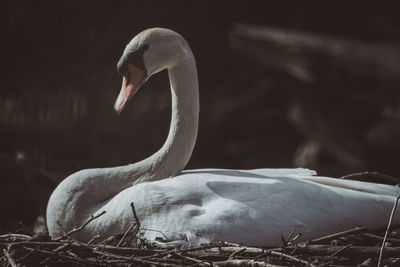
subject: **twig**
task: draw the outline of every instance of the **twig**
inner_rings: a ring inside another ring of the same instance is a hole
[[[286,254],[281,252],[274,251],[270,251],[270,255],[272,255],[284,257],[288,259],[290,259],[299,263],[302,263],[307,265],[308,266],[312,267],[316,267],[316,266],[307,261],[300,259],[291,255]]]
[[[135,248],[126,248],[122,247],[118,248],[110,246],[104,247],[104,249],[102,245],[88,245],[75,240],[74,239],[72,243],[68,243],[72,249],[82,249],[82,247],[88,248],[88,250],[99,249],[103,249],[108,252],[118,253],[125,254],[140,256],[145,256],[154,255],[161,250],[150,250]],[[25,248],[25,247],[32,248],[36,248],[40,247],[52,250],[53,249],[57,249],[63,243],[57,242],[39,242],[25,241],[23,242],[12,243],[6,244],[0,244],[3,248],[7,248],[10,252],[13,249],[17,249],[22,247]]]
[[[348,249],[354,245],[350,244],[336,251],[329,256],[329,257],[333,257],[337,255],[343,251],[344,251]]]
[[[122,243],[127,235],[132,229],[136,224],[137,223],[133,223],[124,234],[121,239],[116,246],[117,247],[119,247]]]
[[[284,238],[282,234],[281,233],[281,238],[283,246],[284,247],[292,245],[295,245],[294,242],[296,240],[303,235],[301,234],[303,233],[299,233],[296,235],[294,235],[296,231],[296,230],[297,229],[293,228],[287,239],[287,240]]]
[[[233,246],[230,244],[229,243],[227,244],[224,242],[220,243],[213,243],[206,245],[199,246],[181,250],[180,252],[192,252],[202,250],[213,249],[218,248],[218,252],[221,247],[231,247],[235,250],[232,251],[242,250],[240,249],[244,248],[239,246]],[[248,249],[252,249],[249,247],[244,247],[245,248],[248,250]],[[264,251],[260,249],[262,252]]]
[[[214,262],[215,265],[221,267],[227,266],[232,267],[284,267],[284,266],[267,263],[263,262],[245,259],[243,260],[238,260],[224,261]]]
[[[79,264],[83,266],[87,266],[89,264],[87,263],[95,264],[88,259],[85,260],[75,257],[65,255],[58,253],[51,252],[44,250],[36,248],[33,249],[31,248],[26,247],[25,249],[29,251],[35,250],[46,255],[49,255],[55,257],[59,257],[64,258],[68,260],[72,261],[76,264]]]
[[[51,260],[51,258],[49,257],[47,257],[38,264],[40,265],[45,265],[47,262]],[[29,251],[33,253],[35,251]]]
[[[119,247],[122,243],[128,234],[133,228],[136,224],[137,225],[136,229],[132,234],[133,237],[137,237],[136,236],[140,229],[140,222],[136,213],[134,205],[134,202],[131,202],[130,204],[133,214],[135,221],[128,229],[124,234],[120,241],[118,243],[116,247]],[[129,242],[130,244],[130,241]]]
[[[0,247],[5,248],[9,251],[13,250],[11,249],[19,248],[24,246],[33,247],[42,246],[57,247],[61,245],[59,243],[51,242],[46,242],[28,241],[22,241],[22,242],[4,243],[0,243]]]
[[[54,252],[59,252],[59,251],[64,249],[70,245],[70,243],[68,242],[64,244],[63,244],[60,246],[52,250]]]
[[[224,241],[220,243],[224,245],[224,246],[237,247],[241,247],[241,245],[234,243],[232,243]]]
[[[13,267],[17,267],[17,265],[14,260],[10,255],[6,249],[3,249],[3,252],[7,258],[9,264]]]
[[[32,251],[30,251],[23,256],[18,259],[19,262],[23,261],[23,260],[35,252],[33,249]]]
[[[117,254],[118,253],[130,255],[141,256],[156,256],[159,251],[160,253],[160,250],[150,250],[135,248],[120,247],[118,248],[111,246],[90,246],[92,249],[95,248],[99,250],[100,249],[103,251],[109,252]]]
[[[294,236],[290,242],[292,243],[302,236],[302,233],[299,233],[295,236]]]
[[[306,254],[322,256],[328,256],[337,251],[342,250],[345,246],[318,245],[297,244],[296,248],[299,253]],[[364,254],[365,255],[379,255],[379,248],[370,246],[353,246],[342,252],[341,253],[348,256]],[[264,250],[259,248],[247,247],[246,246],[247,250],[243,253],[247,256],[257,256],[261,253],[274,251],[280,253],[284,249],[278,248]],[[400,255],[400,247],[386,247],[385,252],[389,255]],[[221,251],[224,253],[231,253],[239,250],[242,248],[234,247],[221,247]],[[215,253],[219,252],[218,248],[215,247],[205,250]],[[296,247],[294,246],[284,248],[287,249],[293,249]]]
[[[364,233],[361,235],[367,238],[376,240],[380,242],[385,238],[381,236],[380,236],[370,233]],[[400,244],[400,239],[394,238],[388,238],[387,237],[386,242],[389,242],[395,244]]]
[[[67,236],[67,234],[64,229],[63,226],[59,220],[56,221],[59,227],[63,234],[63,236]],[[58,241],[60,240],[54,239],[54,241]]]
[[[135,232],[134,231],[134,236],[136,236],[140,228],[140,222],[135,210],[134,203],[135,202],[131,202],[130,204],[133,214],[135,220],[137,224],[137,228]]]
[[[288,243],[292,240],[291,239],[293,236],[296,230],[297,229],[293,228],[287,239],[287,243]]]
[[[167,241],[171,241],[170,240],[162,231],[158,230],[151,229],[147,228],[142,228],[139,230],[146,231],[151,231],[160,233],[165,237]]]
[[[186,255],[182,255],[178,253],[174,252],[171,252],[171,254],[180,258],[193,262],[197,264],[202,264],[206,266],[212,266],[212,265],[204,261],[193,258]]]
[[[100,237],[100,235],[96,235],[85,244],[88,245],[89,245],[93,243],[94,241],[95,240]]]
[[[181,250],[178,252],[184,253],[189,252],[193,252],[201,250],[205,250],[204,251],[208,249],[218,248],[222,246],[221,245],[220,243],[218,244],[213,244],[205,245],[197,247],[190,248]],[[155,255],[154,254],[143,257],[144,260],[144,258],[155,257],[162,257],[167,255],[170,254],[170,251],[165,251],[167,252],[161,252]],[[236,246],[235,248],[237,248]]]
[[[67,254],[75,258],[78,258],[78,256],[74,253],[70,251],[66,251],[66,255]]]
[[[165,266],[165,264],[163,264],[156,262],[151,261],[137,258],[131,257],[122,256],[107,252],[102,252],[97,250],[93,250],[93,253],[101,255],[107,257],[109,257],[117,259],[122,259],[138,263],[149,265]],[[170,264],[168,264],[168,266],[173,267],[178,267],[178,265]]]
[[[255,261],[264,256],[268,256],[270,254],[266,252],[264,252],[260,254],[251,260]]]
[[[32,236],[21,234],[16,234],[8,233],[10,234],[0,235],[0,242],[10,242],[25,241],[30,239],[31,237]]]
[[[366,227],[357,227],[355,228],[340,232],[329,235],[308,241],[309,244],[323,242],[323,241],[327,241],[340,237],[364,231],[366,230]]]
[[[375,256],[379,254],[380,247],[368,246],[354,246],[354,245],[350,247],[344,251],[341,249],[345,248],[347,246],[342,246],[320,245],[312,245],[298,244],[297,249],[298,252],[304,254],[308,254],[316,256],[328,256],[337,251],[341,250],[342,255],[347,256],[351,256],[358,255],[362,254],[366,256]],[[400,255],[400,247],[386,247],[385,252],[389,255]]]
[[[98,218],[106,213],[106,211],[102,211],[101,213],[95,216],[94,215],[90,215],[92,216],[80,226],[76,228],[74,228],[67,233],[64,233],[64,235],[60,237],[54,239],[54,241],[59,241],[71,235],[72,234],[81,230],[85,228],[84,227],[94,220]]]
[[[398,202],[400,198],[400,196],[398,196],[395,201],[389,220],[387,227],[382,244],[380,251],[378,261],[378,265],[376,266],[380,267],[381,265],[381,261],[386,241],[390,228],[394,215],[395,212],[397,207]]]
[[[233,260],[235,256],[245,251],[246,249],[247,248],[243,248],[240,250],[236,251],[232,253],[231,254],[228,259],[228,261]]]
[[[244,248],[246,248],[245,255],[250,255],[255,256],[265,252],[266,251],[279,250],[283,250],[280,248],[276,248],[269,250],[253,247],[225,247],[217,246],[219,247],[213,246],[215,247],[207,248],[206,252],[208,250],[216,253],[220,252],[225,253],[232,253],[237,251],[241,251]]]

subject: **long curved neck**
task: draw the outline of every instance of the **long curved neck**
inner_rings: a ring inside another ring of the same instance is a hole
[[[197,136],[199,115],[199,95],[197,73],[195,62],[193,57],[183,60],[173,67],[168,70],[171,89],[172,101],[172,111],[170,128],[167,140],[161,149],[154,155],[155,165],[155,179],[160,179],[178,174],[180,171],[184,169],[190,158],[194,148]]]
[[[160,150],[148,158],[139,162],[125,166],[113,168],[115,173],[120,178],[115,178],[114,182],[119,179],[123,187],[134,184],[149,181],[158,180],[176,175],[184,169],[190,158],[193,151],[197,136],[199,115],[199,96],[197,72],[195,61],[190,49],[186,48],[186,52],[174,66],[168,69],[171,90],[172,102],[172,108],[171,121],[169,133],[166,141]]]
[[[162,148],[150,157],[140,162],[127,166],[128,172],[131,176],[136,178],[134,184],[142,182],[162,179],[176,175],[184,169],[190,158],[194,148],[197,136],[199,115],[199,95],[197,73],[195,61],[190,53],[190,57],[186,57],[173,67],[168,69],[171,90],[172,102],[172,109],[170,129],[167,139]]]

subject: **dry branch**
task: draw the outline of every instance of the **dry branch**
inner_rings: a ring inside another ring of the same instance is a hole
[[[357,227],[352,229],[336,233],[322,237],[315,239],[309,241],[308,243],[310,244],[314,243],[318,243],[332,240],[333,239],[348,235],[365,231],[367,229],[364,227]]]
[[[31,237],[27,235],[21,234],[14,234],[8,233],[10,234],[0,235],[0,243],[3,242],[13,242],[29,240]]]
[[[391,226],[394,215],[395,212],[397,207],[400,196],[398,196],[395,201],[393,207],[389,220],[386,231],[385,232],[384,238],[382,242],[382,244],[379,255],[378,262],[378,267],[382,266],[381,265],[381,263],[383,252],[385,245],[388,234]],[[400,252],[399,250],[399,254],[400,256]]]
[[[274,251],[270,251],[269,254],[272,255],[283,257],[284,257],[290,260],[295,261],[295,262],[304,264],[308,266],[315,267],[315,265],[314,265],[309,262],[298,258],[294,256],[290,255],[280,252]]]
[[[244,260],[233,260],[217,262],[213,263],[217,266],[224,267],[285,267],[281,265],[276,265],[264,262],[256,261],[246,259]]]
[[[375,256],[379,255],[380,247],[364,246],[353,246],[349,247],[345,246],[321,245],[301,245],[301,244],[297,246],[297,252],[304,253],[312,255],[325,256],[329,256],[338,251],[341,251],[341,255],[346,256],[362,255],[369,256]],[[385,252],[389,256],[400,256],[400,247],[386,247]]]
[[[17,265],[13,259],[12,257],[11,259],[11,257],[7,250],[3,249],[3,252],[7,258],[9,264],[13,267],[17,267]]]
[[[70,236],[72,234],[81,230],[85,228],[86,224],[87,225],[94,220],[98,218],[106,213],[106,211],[102,211],[101,213],[97,215],[93,215],[86,221],[83,224],[76,228],[74,228],[67,233],[66,232],[63,236],[53,239],[56,241],[58,241]],[[62,230],[62,225],[58,222],[60,225],[60,226]]]
[[[385,237],[380,236],[370,233],[362,233],[362,236],[368,239],[370,239],[382,242],[384,238]],[[386,241],[387,242],[391,243],[393,245],[400,245],[400,239],[394,238],[387,238]]]

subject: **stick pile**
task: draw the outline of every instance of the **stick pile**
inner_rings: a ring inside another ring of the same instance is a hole
[[[359,227],[303,243],[296,244],[295,240],[297,236],[292,235],[286,240],[282,237],[282,246],[277,248],[266,248],[248,247],[236,244],[221,242],[185,249],[165,249],[155,248],[151,243],[147,243],[137,239],[135,247],[121,247],[114,245],[93,245],[89,243],[84,243],[74,240],[68,236],[58,241],[46,241],[47,236],[31,237],[19,234],[8,234],[0,237],[2,256],[0,260],[0,264],[4,266],[135,266],[258,266],[335,266],[377,266],[380,251],[383,237],[369,231],[363,227]],[[400,229],[390,232],[391,237],[386,239],[383,255],[380,266],[400,264]]]
[[[154,243],[140,237],[139,231],[140,225],[132,203],[132,209],[136,221],[124,235],[112,236],[98,244],[92,244],[100,236],[95,236],[87,244],[73,239],[70,235],[81,230],[92,221],[104,214],[104,212],[92,217],[83,224],[51,242],[49,235],[43,234],[32,236],[21,234],[9,234],[0,236],[0,265],[5,266],[148,266],[168,266],[172,267],[183,266],[256,266],[260,267],[291,266],[400,266],[400,228],[390,231],[391,219],[385,233],[373,232],[363,227],[359,227],[327,236],[301,243],[295,241],[302,235],[293,230],[288,237],[281,237],[282,243],[280,247],[273,248],[251,247],[225,242],[206,244],[199,247],[183,248],[161,248]],[[390,218],[393,217],[400,196],[396,201]]]

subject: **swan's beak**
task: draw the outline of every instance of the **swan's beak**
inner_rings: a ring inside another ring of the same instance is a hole
[[[123,76],[123,78],[121,90],[119,95],[115,103],[114,107],[115,111],[119,114],[124,108],[126,104],[138,90],[143,83],[145,79],[145,75],[146,76],[144,71],[130,64],[128,66],[128,70],[127,74]]]

